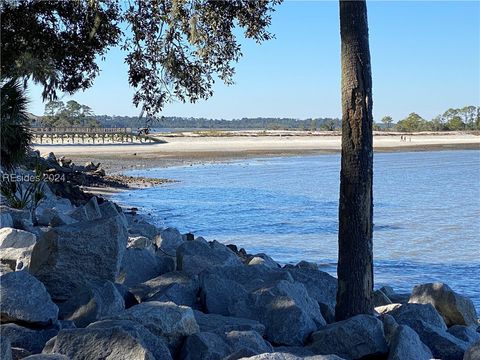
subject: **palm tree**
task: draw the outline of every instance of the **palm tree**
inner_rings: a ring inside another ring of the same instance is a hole
[[[22,162],[29,150],[32,137],[31,133],[28,127],[28,121],[27,106],[29,101],[26,96],[25,91],[18,79],[1,79],[1,133],[1,164],[6,170],[10,170],[14,167]]]

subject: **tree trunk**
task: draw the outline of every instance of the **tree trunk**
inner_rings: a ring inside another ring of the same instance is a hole
[[[341,57],[342,69],[342,148],[340,183],[339,216],[339,231],[338,238],[339,248],[337,273],[338,277],[338,286],[336,312],[336,320],[342,320],[358,314],[373,313],[372,295],[373,287],[373,244],[372,240],[373,212],[372,181],[373,168],[372,97],[372,87],[366,4],[364,0],[346,1],[340,0]]]

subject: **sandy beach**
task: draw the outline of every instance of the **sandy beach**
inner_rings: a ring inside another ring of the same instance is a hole
[[[317,133],[313,134],[305,132],[297,134],[271,131],[267,132],[237,132],[219,133],[215,136],[201,136],[191,133],[157,136],[161,143],[133,144],[73,144],[68,145],[54,144],[33,145],[43,155],[53,151],[57,156],[65,156],[80,164],[87,161],[100,162],[107,172],[116,173],[135,168],[161,167],[210,161],[221,161],[249,157],[272,156],[280,156],[329,153],[341,151],[341,138],[340,134],[324,133]],[[404,135],[407,139],[402,141],[400,132],[399,133],[379,134],[374,135],[374,148],[377,152],[400,151],[418,151],[460,149],[480,149],[480,135],[468,133],[417,133]]]

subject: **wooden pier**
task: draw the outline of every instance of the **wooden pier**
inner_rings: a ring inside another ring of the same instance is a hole
[[[79,143],[83,144],[128,143],[141,142],[139,143],[156,142],[160,141],[152,136],[146,135],[144,131],[133,131],[132,128],[111,128],[89,127],[30,127],[35,142],[41,144],[45,143],[54,144],[72,144]]]

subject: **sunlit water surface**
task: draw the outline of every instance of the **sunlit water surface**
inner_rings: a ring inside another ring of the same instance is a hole
[[[157,225],[178,227],[182,232],[190,232],[225,243],[233,243],[244,248],[250,253],[265,252],[281,263],[295,263],[301,260],[313,261],[322,265],[323,269],[335,275],[337,248],[337,221],[340,155],[320,155],[281,158],[253,159],[223,163],[135,171],[128,174],[175,179],[180,182],[155,188],[131,191],[117,195],[115,199],[132,206],[138,206],[151,215]],[[389,284],[399,291],[410,291],[415,284],[437,281],[445,282],[457,291],[471,297],[480,310],[480,151],[453,151],[382,153],[375,155],[374,174],[374,246],[376,286]]]

